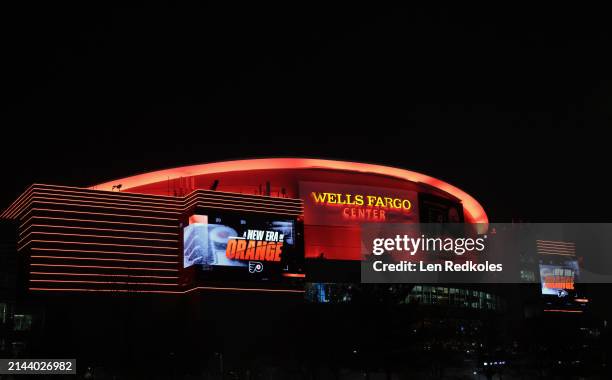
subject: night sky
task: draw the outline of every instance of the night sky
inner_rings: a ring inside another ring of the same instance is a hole
[[[7,205],[32,182],[85,186],[151,170],[228,159],[277,156],[302,156],[352,160],[392,165],[429,174],[454,184],[480,200],[493,221],[612,221],[609,191],[611,139],[595,128],[611,126],[612,90],[609,15],[604,9],[567,7],[517,8],[494,6],[484,7],[425,8],[408,3],[404,8],[376,8],[346,3],[339,5],[303,3],[297,5],[223,4],[223,8],[191,5],[173,6],[113,7],[107,3],[81,4],[23,4],[2,11],[3,90],[6,96],[2,130],[0,209]]]

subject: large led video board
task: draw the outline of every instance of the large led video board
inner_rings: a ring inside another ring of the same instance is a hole
[[[193,267],[209,274],[208,278],[244,279],[248,278],[267,279],[278,277],[284,272],[294,272],[300,269],[300,259],[304,257],[296,249],[296,220],[270,217],[255,214],[246,216],[229,213],[219,213],[205,214],[190,215],[188,225],[184,227],[183,236],[183,268]]]

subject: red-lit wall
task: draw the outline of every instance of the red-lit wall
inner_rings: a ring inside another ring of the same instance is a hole
[[[205,174],[189,177],[181,177],[155,183],[146,184],[128,189],[127,191],[136,193],[180,196],[189,193],[195,189],[209,189],[215,180],[219,180],[217,190],[221,191],[254,194],[259,195],[266,192],[266,183],[270,182],[270,196],[277,197],[304,198],[305,194],[300,194],[299,182],[330,183],[329,189],[333,191],[333,185],[337,184],[374,187],[379,188],[388,188],[390,192],[400,190],[431,194],[460,203],[458,199],[434,187],[422,184],[381,175],[323,169],[275,169],[267,170],[237,171],[225,173]],[[359,260],[361,256],[361,243],[360,230],[357,225],[335,226],[323,225],[314,225],[305,220],[304,228],[305,250],[305,258],[323,258],[335,260]]]

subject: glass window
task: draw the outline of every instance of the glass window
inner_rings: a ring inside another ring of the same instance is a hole
[[[5,324],[8,317],[8,308],[6,303],[0,303],[0,323]]]
[[[27,314],[15,314],[14,317],[14,330],[17,331],[28,331],[31,329],[32,321],[32,316]]]

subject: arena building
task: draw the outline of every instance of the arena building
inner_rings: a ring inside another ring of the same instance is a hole
[[[360,367],[367,352],[373,369],[395,352],[420,358],[436,334],[446,334],[454,352],[473,351],[472,347],[488,348],[478,336],[487,323],[486,314],[501,316],[502,301],[496,291],[480,286],[416,285],[409,284],[361,286],[359,273],[361,223],[387,223],[466,222],[487,225],[488,219],[483,207],[464,191],[433,177],[402,169],[363,163],[297,158],[271,158],[221,162],[176,168],[118,179],[86,188],[40,184],[32,185],[1,213],[3,237],[9,244],[3,256],[16,280],[15,291],[0,301],[0,310],[14,322],[14,336],[2,351],[16,356],[71,357],[78,351],[78,362],[118,373],[136,369],[169,379],[179,365],[184,373],[223,373],[228,371],[284,368],[279,378],[287,378],[289,372],[313,362],[313,368]],[[354,332],[380,318],[389,322],[385,348],[381,346],[377,329],[357,336]],[[162,363],[159,368],[148,367],[152,360]]]
[[[274,291],[302,292],[303,279],[318,281],[360,281],[350,274],[360,256],[360,224],[364,222],[387,223],[449,222],[488,223],[487,215],[481,205],[467,193],[441,180],[411,171],[372,164],[300,158],[271,158],[222,162],[168,169],[115,180],[87,188],[34,184],[0,215],[4,219],[18,221],[17,248],[23,258],[26,287],[31,291],[92,291],[182,293],[200,289],[256,289]],[[273,260],[271,240],[277,244],[279,253]],[[226,246],[233,248],[232,258],[225,257]],[[263,251],[262,244],[268,244],[268,256]]]

